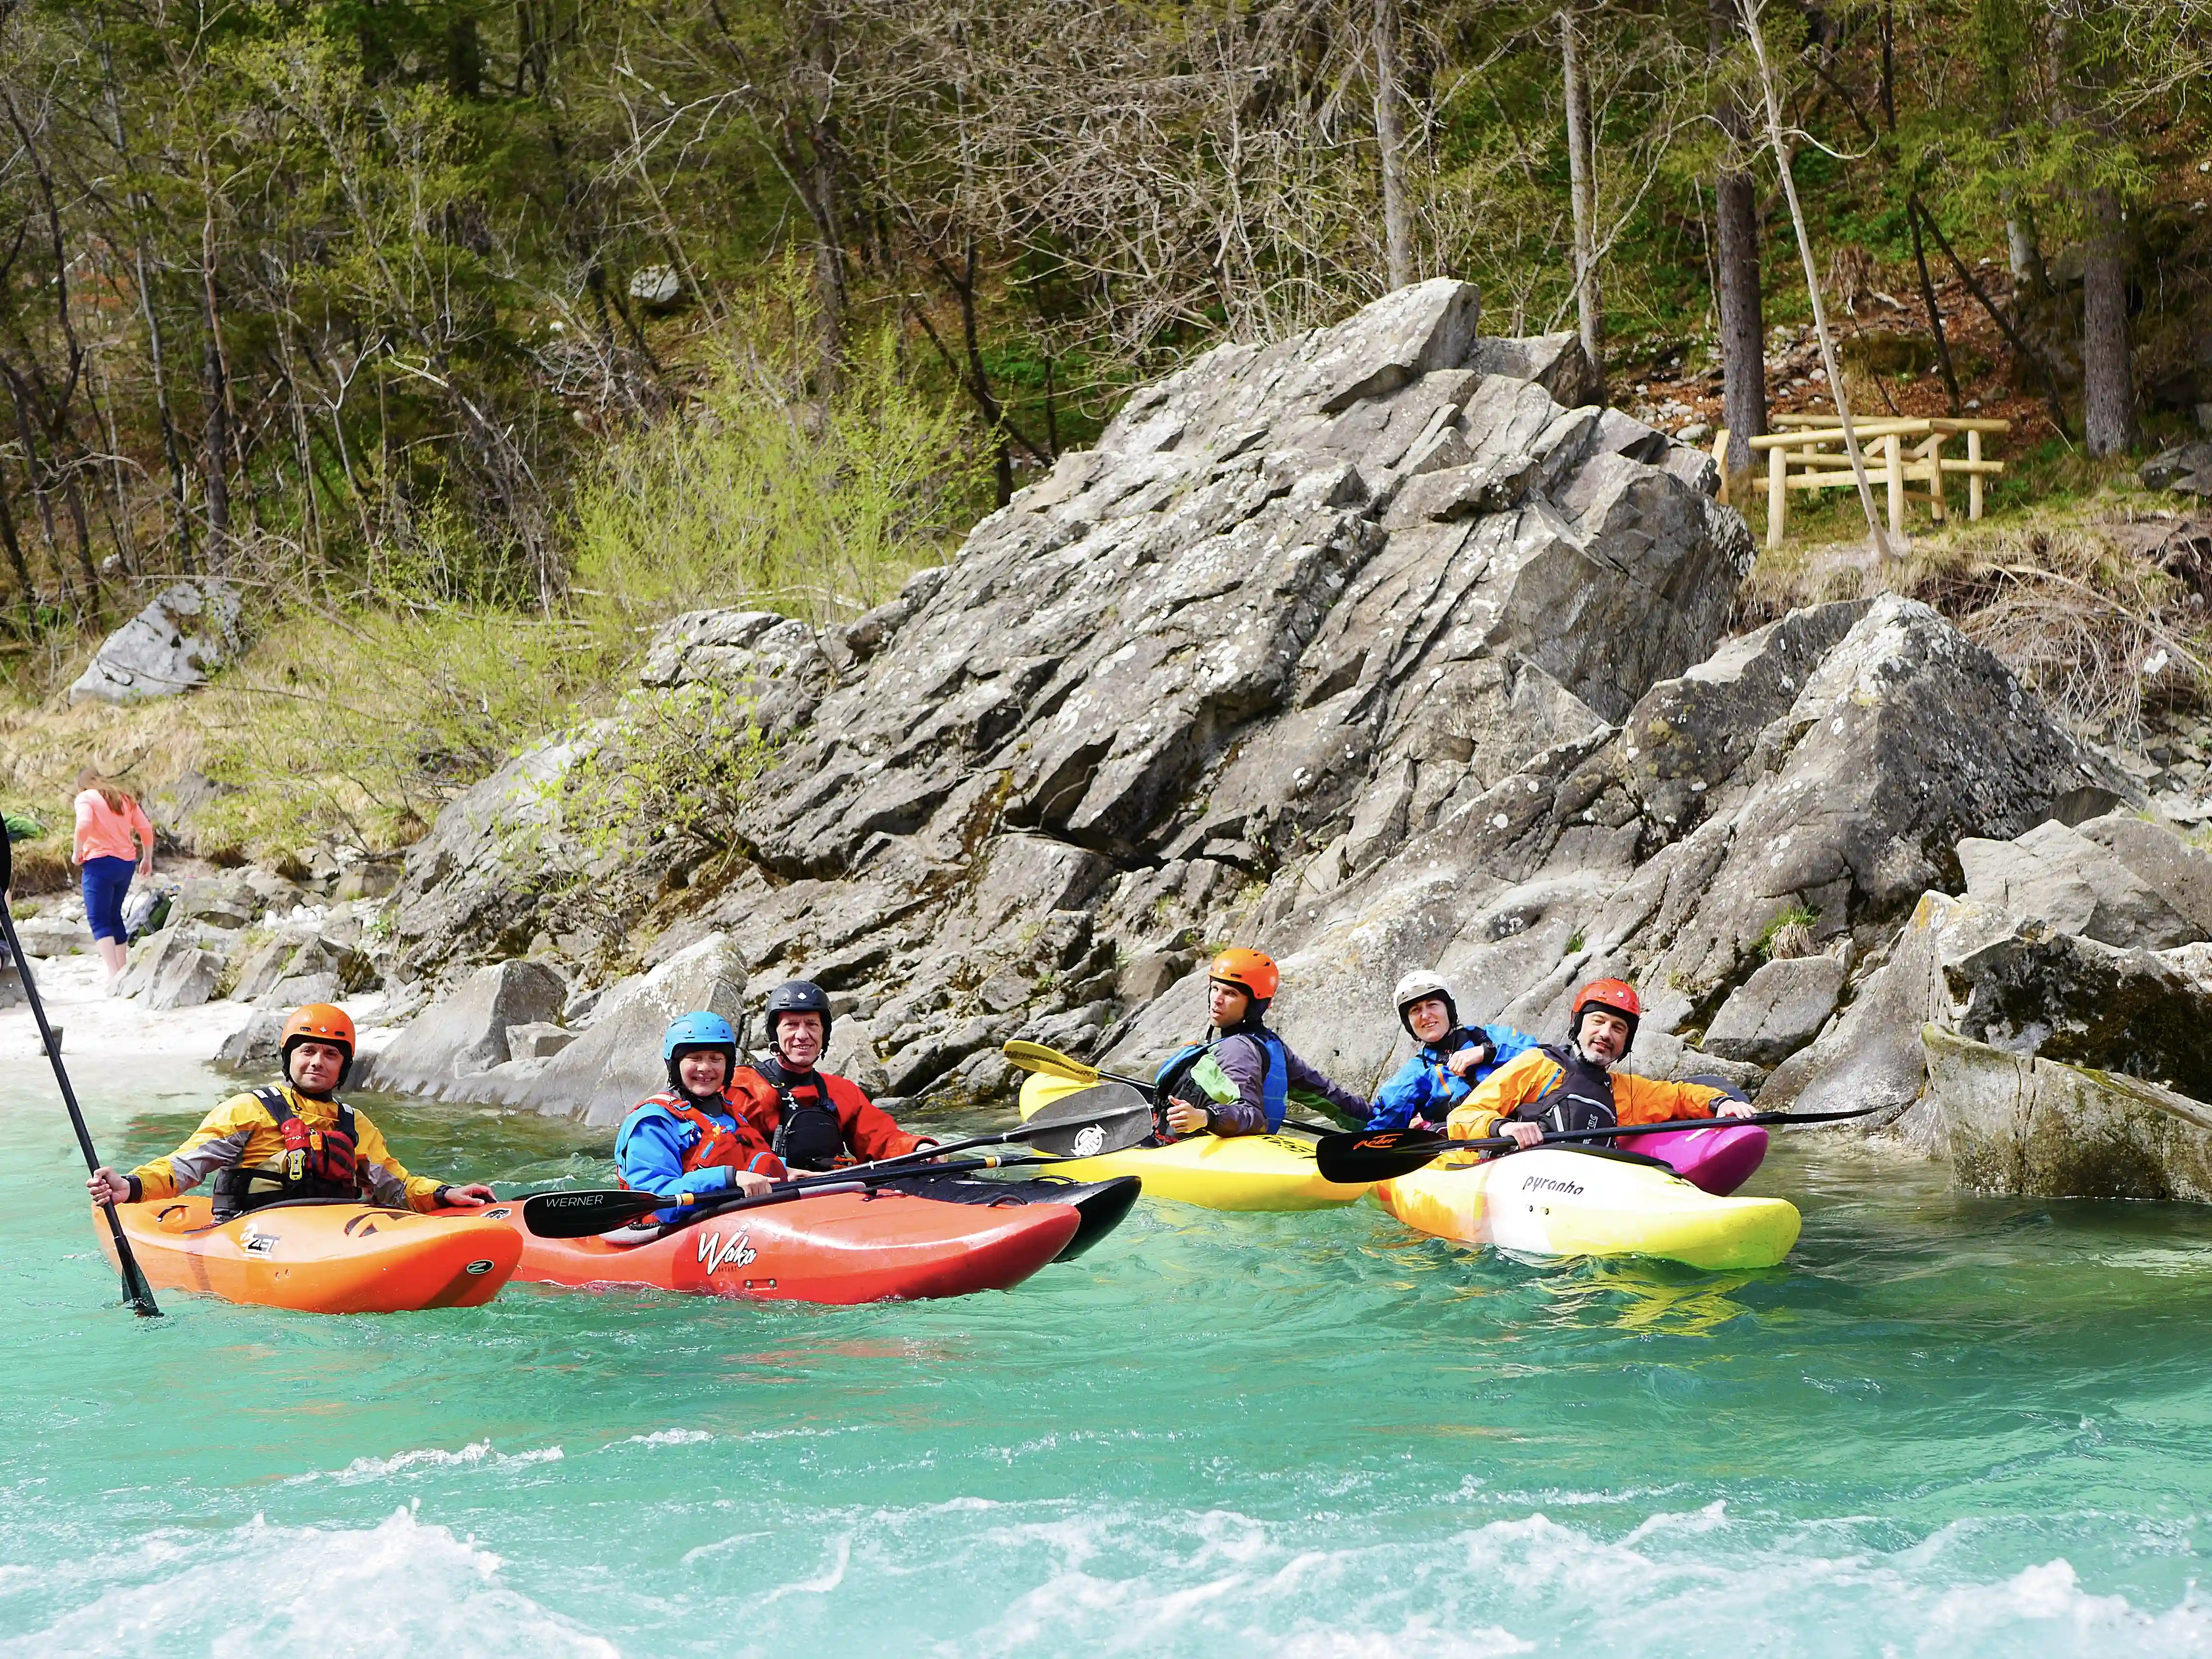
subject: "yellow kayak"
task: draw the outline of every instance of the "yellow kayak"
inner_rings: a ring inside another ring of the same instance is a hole
[[[1141,1177],[1143,1194],[1224,1211],[1300,1211],[1338,1207],[1355,1201],[1370,1190],[1372,1183],[1343,1184],[1326,1181],[1319,1173],[1311,1141],[1282,1135],[1223,1138],[1200,1134],[1163,1146],[1139,1147],[1100,1156],[1065,1159],[1052,1166],[1052,1173],[1085,1182],[1127,1175]],[[1034,1073],[1024,1081],[1020,1095],[1020,1114],[1025,1121],[1045,1105],[1085,1085]]]
[[[1672,1173],[1642,1164],[1563,1149],[1539,1148],[1457,1169],[1430,1167],[1377,1186],[1376,1197],[1393,1215],[1414,1228],[1443,1237],[1539,1255],[1641,1256],[1670,1260],[1707,1269],[1759,1268],[1780,1263],[1797,1239],[1802,1220],[1794,1206],[1781,1199],[1711,1195]]]

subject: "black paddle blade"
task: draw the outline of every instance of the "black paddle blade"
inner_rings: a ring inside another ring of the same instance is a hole
[[[1152,1106],[1143,1095],[1124,1083],[1102,1082],[1052,1102],[1032,1116],[1017,1134],[1020,1141],[1060,1157],[1092,1157],[1127,1149],[1143,1140],[1152,1130]]]
[[[630,1224],[659,1210],[677,1207],[673,1200],[650,1193],[612,1189],[544,1193],[523,1200],[521,1212],[526,1229],[539,1237],[573,1238],[593,1236]]]
[[[1316,1142],[1316,1165],[1324,1180],[1342,1184],[1362,1184],[1392,1179],[1425,1167],[1454,1143],[1431,1131],[1407,1129],[1324,1133]]]

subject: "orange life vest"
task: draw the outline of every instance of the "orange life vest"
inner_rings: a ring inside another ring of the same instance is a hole
[[[669,1090],[640,1103],[640,1107],[656,1106],[694,1127],[697,1137],[684,1156],[682,1167],[686,1173],[711,1166],[744,1170],[763,1148],[756,1141],[717,1123],[679,1094]],[[745,1121],[733,1109],[728,1113],[734,1122]],[[617,1186],[629,1190],[629,1183],[617,1176]]]

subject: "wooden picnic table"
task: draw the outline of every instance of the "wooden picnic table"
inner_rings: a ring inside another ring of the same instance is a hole
[[[1853,422],[1871,480],[1879,479],[1886,485],[1888,524],[1892,533],[1902,537],[1909,484],[1925,486],[1909,494],[1928,503],[1936,523],[1948,520],[1945,479],[1963,477],[1967,487],[1969,521],[1983,518],[1984,479],[2003,473],[2004,463],[1984,457],[1984,438],[2009,433],[2012,424],[2006,420],[1931,416],[1876,419]],[[1749,447],[1767,455],[1766,476],[1753,486],[1768,497],[1766,546],[1776,550],[1786,538],[1789,492],[1793,489],[1816,491],[1856,487],[1841,427],[1833,415],[1783,414],[1771,417],[1777,431],[1748,440]],[[1717,433],[1712,453],[1725,474],[1726,429]],[[1944,455],[1945,445],[1960,436],[1965,439],[1966,456],[1962,459]],[[1921,441],[1908,450],[1907,440]]]

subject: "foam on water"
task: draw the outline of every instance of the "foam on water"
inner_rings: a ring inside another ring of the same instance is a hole
[[[69,1611],[38,1628],[0,1640],[0,1655],[47,1659],[58,1652],[173,1656],[202,1651],[221,1658],[276,1653],[387,1659],[395,1653],[432,1651],[461,1659],[527,1653],[550,1659],[613,1659],[618,1646],[504,1585],[500,1558],[403,1508],[369,1529],[271,1527],[258,1515],[244,1526],[198,1537],[167,1532],[76,1565]]]
[[[389,1456],[357,1458],[343,1469],[334,1472],[312,1471],[289,1478],[293,1484],[322,1480],[352,1482],[381,1480],[409,1471],[459,1468],[477,1465],[525,1465],[560,1461],[565,1455],[562,1448],[555,1446],[510,1454],[495,1453],[489,1440],[473,1442],[455,1451],[436,1447],[413,1449]]]

